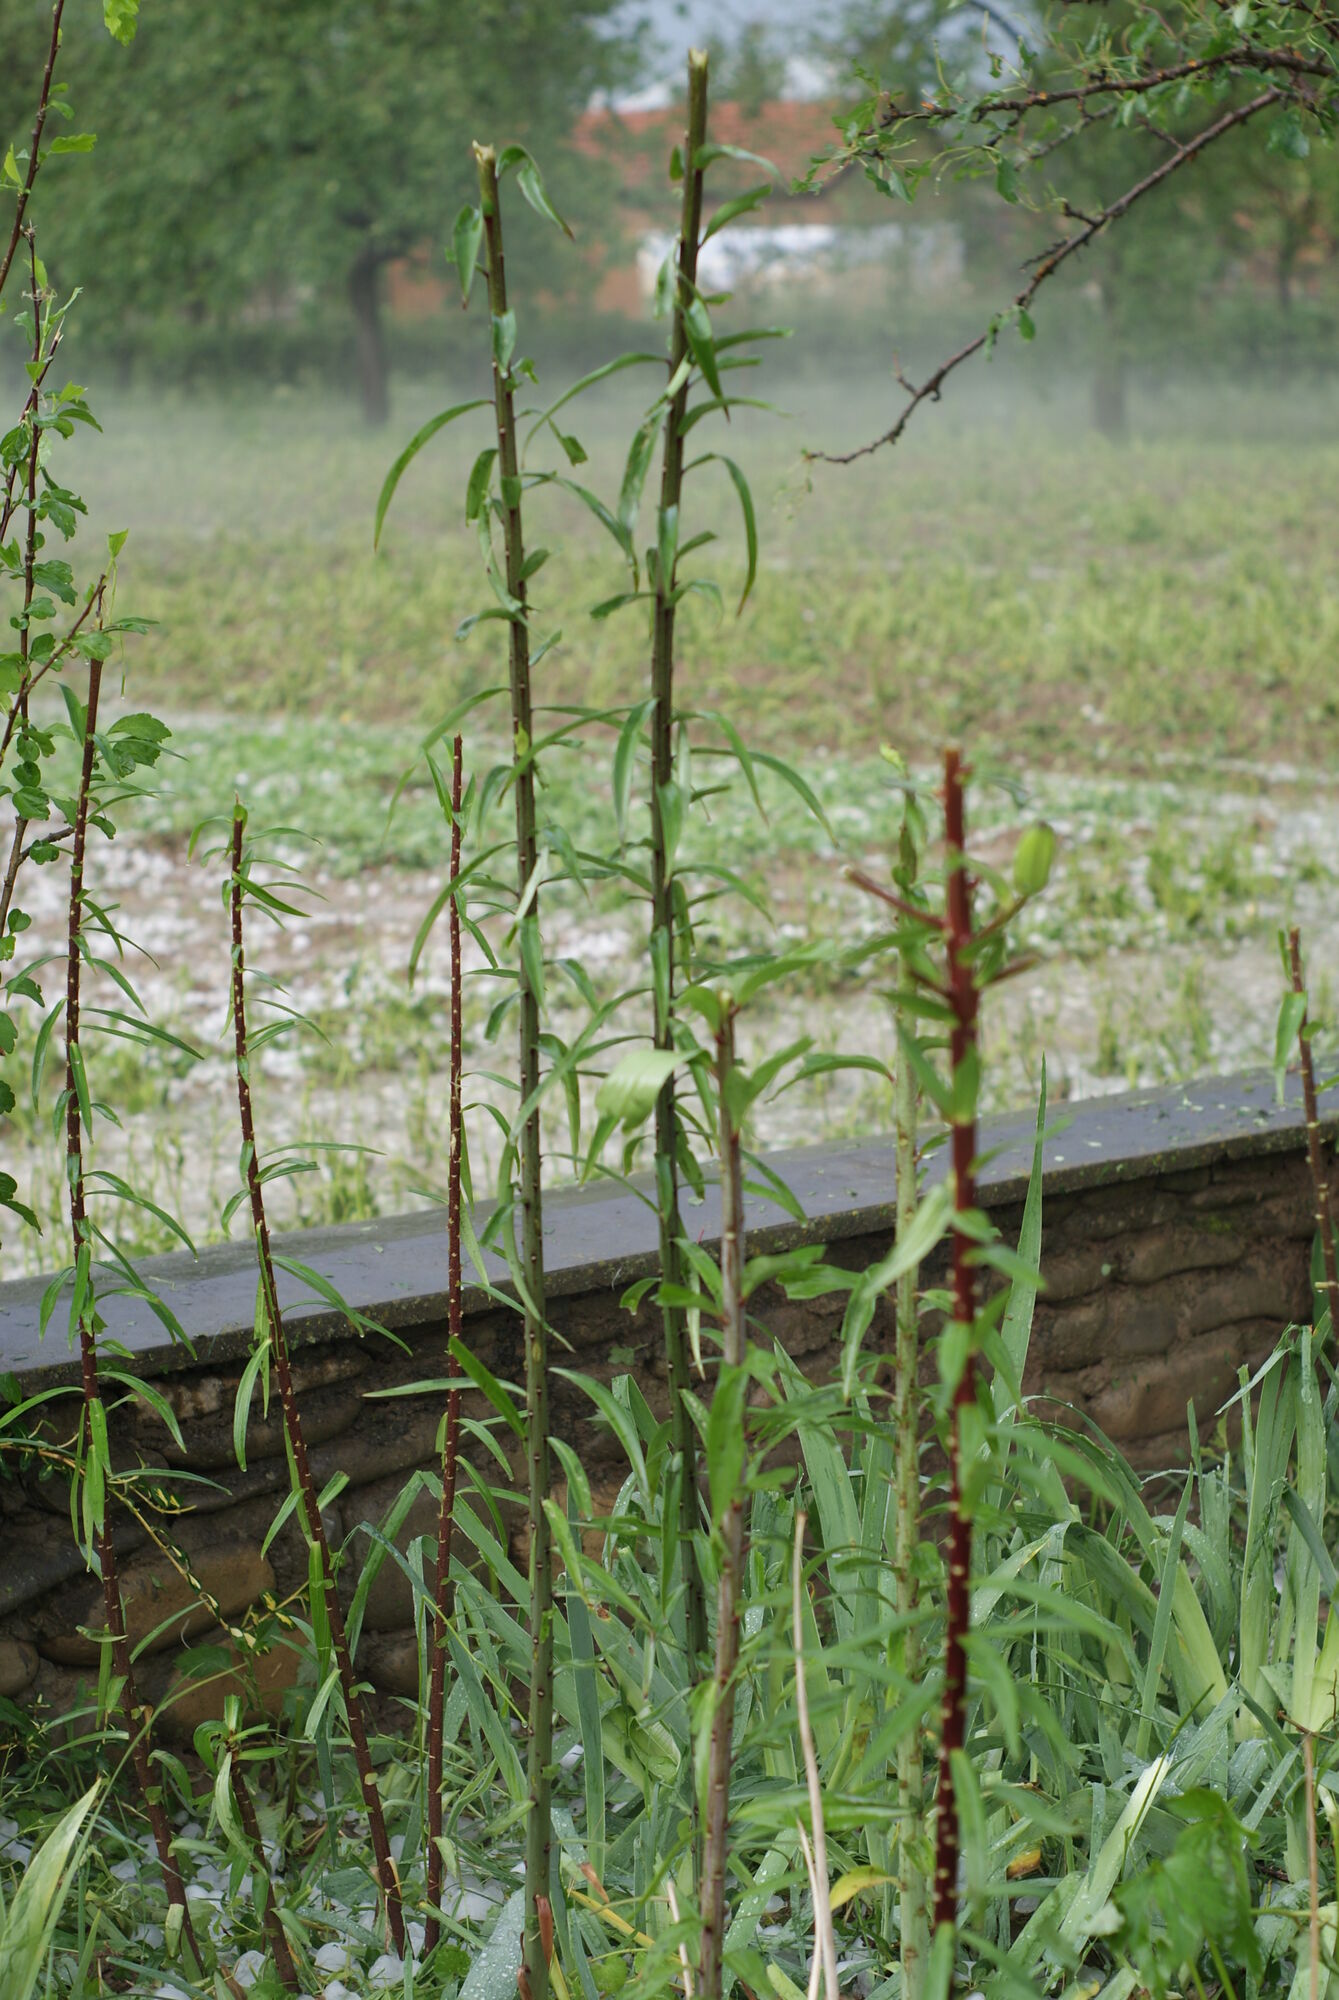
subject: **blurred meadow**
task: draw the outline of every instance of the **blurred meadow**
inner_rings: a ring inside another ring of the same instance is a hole
[[[1006,858],[1028,797],[1057,827],[1061,858],[1051,893],[1029,919],[1038,964],[996,997],[987,1021],[991,1105],[1027,1103],[1047,1060],[1053,1099],[1227,1070],[1268,1060],[1278,987],[1277,927],[1297,919],[1311,940],[1322,1016],[1339,942],[1337,784],[1325,753],[1339,724],[1335,596],[1326,525],[1336,472],[1335,395],[1151,381],[1119,442],[1088,427],[1085,379],[1049,373],[1044,345],[1002,354],[917,423],[897,450],[840,469],[804,456],[863,440],[895,404],[896,385],[862,353],[857,376],[801,338],[776,346],[763,386],[779,413],[737,412],[732,448],[753,482],[762,554],[756,587],[737,616],[743,561],[736,495],[717,467],[694,474],[693,517],[721,534],[716,573],[726,610],[690,600],[680,622],[683,700],[740,717],[754,746],[799,763],[828,824],[760,766],[761,815],[737,773],[697,829],[702,861],[739,872],[755,900],[716,903],[707,944],[873,929],[871,909],[842,879],[845,865],[885,866],[895,811],[881,744],[928,770],[941,743],[965,735],[979,771],[978,826]],[[131,811],[99,866],[119,919],[154,957],[137,974],[153,1017],[208,1053],[122,1059],[134,1115],[107,1141],[194,1231],[213,1234],[233,1168],[221,1000],[227,948],[217,887],[186,854],[190,827],[243,793],[258,820],[302,828],[313,844],[284,848],[314,889],[307,917],[259,941],[262,959],[322,1030],[266,1055],[262,1102],[274,1139],[332,1139],[364,1150],[318,1153],[319,1171],[274,1190],[284,1222],[317,1223],[410,1207],[441,1192],[447,984],[431,937],[413,983],[407,973],[418,925],[446,875],[445,831],[422,763],[397,792],[435,721],[501,675],[497,625],[454,636],[482,601],[475,542],[460,500],[488,413],[455,425],[407,471],[374,553],[373,510],[394,447],[436,409],[485,387],[456,361],[439,381],[397,382],[389,429],[368,430],[351,404],[317,387],[104,396],[104,438],[82,445],[78,472],[96,531],[129,525],[120,602],[155,622],[130,655],[130,702],[162,713],[175,732],[161,796]],[[618,705],[636,698],[646,635],[641,607],[590,617],[625,581],[619,554],[585,506],[558,493],[539,496],[534,532],[553,548],[537,593],[541,626],[564,634],[541,667],[542,700]],[[753,1012],[753,1034],[812,1033],[820,1046],[891,1055],[887,1008],[865,980],[818,974]],[[604,999],[639,979],[642,913],[599,886],[551,899],[556,941]],[[778,1145],[886,1130],[891,1106],[879,1079],[847,1071],[764,1107],[758,1137]],[[612,502],[651,371],[627,373],[564,413],[590,456],[580,478]],[[612,839],[612,787],[560,754],[547,763],[547,810],[592,849]],[[475,1097],[493,1097],[486,979],[466,997]],[[60,1190],[31,1107],[22,1123],[43,1208],[54,1214]],[[572,1137],[556,1102],[548,1135],[552,1174],[571,1173]],[[502,745],[465,721],[469,768],[481,771]],[[53,879],[51,905],[31,905],[52,946],[63,918]],[[576,370],[543,368],[541,408]]]

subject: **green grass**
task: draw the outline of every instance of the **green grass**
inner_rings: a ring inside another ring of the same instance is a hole
[[[799,378],[773,387],[792,419],[741,414],[720,444],[748,466],[759,505],[763,573],[743,617],[718,620],[704,603],[684,608],[682,686],[691,697],[743,707],[758,738],[850,750],[878,732],[915,757],[934,751],[948,734],[1032,765],[1089,760],[1143,769],[1164,758],[1310,761],[1339,723],[1339,613],[1326,532],[1339,455],[1326,422],[1297,432],[1298,411],[1279,401],[1276,443],[1256,430],[1261,411],[1153,405],[1151,427],[1118,447],[1084,433],[1080,410],[1019,401],[994,411],[985,374],[949,409],[924,412],[903,446],[847,470],[803,464],[802,449],[868,433],[893,409],[896,392],[875,377],[832,392]],[[354,428],[344,411],[288,397],[203,409],[181,401],[103,405],[110,438],[90,455],[87,486],[97,516],[133,531],[123,562],[123,602],[160,623],[136,654],[136,682],[159,702],[336,720],[428,722],[468,690],[497,679],[496,626],[454,645],[457,624],[488,601],[460,497],[488,418],[479,412],[430,446],[406,476],[374,557],[370,531],[376,492],[394,451],[426,412],[476,384],[403,395],[384,437]],[[539,498],[530,535],[555,550],[536,586],[542,628],[565,633],[540,676],[543,696],[617,703],[640,693],[646,648],[640,610],[595,624],[588,609],[623,587],[615,546],[576,500]],[[737,508],[718,467],[689,481],[691,518],[724,538],[703,560],[733,606],[740,574]],[[616,382],[614,402],[577,426],[592,456],[580,477],[612,500],[637,404]]]

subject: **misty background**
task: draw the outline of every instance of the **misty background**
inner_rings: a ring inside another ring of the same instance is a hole
[[[713,50],[713,98],[781,172],[774,201],[731,233],[742,250],[724,277],[818,327],[840,323],[842,356],[871,394],[895,362],[919,366],[1010,299],[1022,265],[1055,235],[1056,216],[1002,203],[995,188],[945,172],[909,205],[854,172],[791,192],[867,90],[853,66],[897,93],[933,94],[936,64],[983,66],[1028,33],[1028,10],[869,0],[760,6],[750,0],[481,0],[475,5],[371,5],[368,0],[243,0],[222,10],[156,0],[126,52],[98,32],[98,0],[71,0],[65,63],[75,130],[97,132],[98,174],[55,160],[43,180],[39,214],[49,268],[84,288],[71,350],[105,359],[118,385],[210,389],[316,386],[356,399],[371,422],[385,422],[394,383],[448,372],[468,345],[444,260],[452,216],[471,188],[470,139],[520,140],[538,156],[576,235],[573,254],[524,213],[516,223],[518,272],[543,295],[531,342],[578,365],[649,319],[651,250],[673,223],[673,193],[664,177],[687,47],[697,39]],[[1244,133],[1142,206],[1087,256],[1046,309],[1043,342],[1018,389],[1083,379],[1093,422],[1119,435],[1140,387],[1213,374],[1264,388],[1332,370],[1339,182],[1329,148],[1285,154]],[[22,131],[29,80],[39,72],[47,12],[38,0],[0,0],[0,127]],[[1065,155],[1066,190],[1098,202],[1123,188],[1141,141],[1098,131]]]

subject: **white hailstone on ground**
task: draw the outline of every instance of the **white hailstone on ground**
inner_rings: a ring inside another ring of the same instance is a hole
[[[579,1743],[573,1745],[560,1759],[560,1766],[566,1773],[574,1770],[581,1761],[583,1754],[583,1746]]]
[[[400,1984],[403,1978],[404,1964],[400,1957],[392,1952],[387,1952],[378,1957],[368,1970],[367,1977],[369,1986],[374,1989],[390,1988]]]
[[[164,1931],[161,1925],[154,1924],[136,1926],[133,1936],[135,1941],[145,1945],[152,1951],[160,1951],[164,1943]]]
[[[348,1968],[350,1961],[350,1954],[347,1946],[339,1940],[330,1940],[319,1948],[314,1955],[313,1964],[320,1972],[328,1974],[340,1974]]]
[[[356,1996],[351,1989],[338,1979],[333,1979],[327,1983],[324,1989],[324,2000],[356,2000]]]
[[[126,1858],[111,1865],[109,1873],[112,1878],[123,1883],[131,1883],[137,1880],[141,1872],[140,1863],[132,1858]]]
[[[444,1881],[442,1895],[442,1909],[457,1920],[466,1920],[477,1923],[481,1922],[497,1907],[498,1897],[488,1894],[483,1885],[476,1878],[460,1881],[448,1875]],[[453,1888],[456,1892],[454,1903],[447,1902]]]
[[[246,1992],[258,1981],[265,1969],[266,1961],[264,1953],[256,1949],[250,1949],[241,1955],[235,1962],[232,1968],[232,1980]]]
[[[426,1928],[424,1924],[410,1919],[406,1925],[406,1932],[410,1947],[410,1956],[415,1959],[421,1956],[426,1934]]]

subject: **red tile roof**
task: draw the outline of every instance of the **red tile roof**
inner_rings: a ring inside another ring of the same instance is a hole
[[[808,101],[770,101],[753,114],[733,100],[712,104],[709,135],[714,142],[742,147],[771,161],[787,181],[804,175],[814,155],[826,151],[837,137],[833,105]],[[666,109],[625,111],[602,109],[587,111],[578,122],[573,135],[575,147],[589,157],[617,158],[625,188],[638,190],[653,182],[662,186],[666,160],[672,147],[683,140],[684,110],[681,104]],[[739,172],[747,171],[747,163],[740,163]]]

